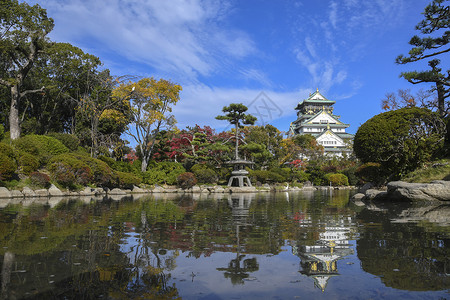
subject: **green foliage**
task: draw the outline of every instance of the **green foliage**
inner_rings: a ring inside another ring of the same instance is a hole
[[[187,189],[192,188],[196,183],[197,185],[197,180],[195,174],[194,174],[190,172],[186,172],[181,174],[177,177],[177,185],[183,189]]]
[[[142,179],[137,176],[136,175],[124,172],[117,171],[116,173],[118,178],[118,184],[120,188],[129,189],[130,189],[134,186],[138,186],[142,181]]]
[[[30,174],[30,180],[32,184],[33,185],[39,187],[46,188],[50,187],[50,178],[47,174],[38,172],[34,172]]]
[[[80,143],[80,140],[76,136],[72,134],[60,133],[50,133],[47,135],[57,139],[58,140],[71,151],[76,151]]]
[[[385,173],[392,179],[398,179],[404,174],[417,168],[441,151],[444,143],[445,125],[438,115],[426,109],[413,107],[414,108],[403,108],[395,111],[391,111],[380,114],[370,119],[359,128],[355,136],[354,143],[354,150],[356,155],[363,163],[372,162],[379,163]]]
[[[14,159],[7,155],[2,152],[0,152],[0,180],[8,180],[12,178],[17,168],[17,165]]]
[[[13,144],[15,147],[17,149],[35,156],[38,158],[41,164],[46,164],[53,156],[69,152],[69,149],[61,142],[54,137],[39,135],[28,135],[15,140],[14,140]]]
[[[434,180],[450,180],[450,159],[444,159],[439,161],[435,161],[428,163],[422,168],[416,170],[407,174],[407,175],[401,179],[408,182],[414,182],[419,183],[430,182]]]
[[[173,185],[177,183],[177,177],[182,173],[186,172],[185,168],[180,163],[174,162],[169,162],[165,161],[167,162],[162,162],[154,163],[149,166],[149,171],[143,172],[143,182],[147,184],[161,184],[165,183],[166,184]]]
[[[4,136],[5,138],[5,133],[4,128],[2,124],[0,124],[0,141],[3,140]]]
[[[292,172],[292,180],[298,182],[304,182],[309,180],[309,174],[302,170],[297,169],[293,169]]]
[[[199,183],[201,183],[210,184],[217,183],[218,180],[218,176],[214,169],[205,164],[195,164],[197,165],[192,166],[191,170],[192,172],[195,176]]]
[[[371,182],[375,184],[379,184],[382,183],[383,179],[385,176],[385,174],[379,163],[375,163],[369,162],[364,164],[357,168],[355,174],[365,182]]]
[[[1,142],[0,143],[0,153],[12,159],[14,159],[15,158],[14,149],[9,145],[5,143]]]
[[[136,175],[140,175],[140,165],[138,161],[136,163],[136,161],[132,163],[124,161],[117,161],[113,158],[102,155],[97,158],[104,162],[111,168],[116,171],[131,173],[132,173]]]
[[[286,181],[284,176],[272,170],[271,171],[267,170],[250,170],[250,174],[249,175],[253,183],[259,182],[263,184],[265,183],[284,182]]]
[[[331,185],[334,186],[348,186],[349,184],[347,176],[341,173],[330,173],[325,175]]]
[[[51,173],[52,178],[59,184],[64,187],[71,189],[75,189],[81,186],[85,186],[89,183],[93,182],[94,177],[91,169],[88,164],[78,158],[78,156],[74,154],[62,154],[52,158],[50,162],[48,168]]]
[[[346,175],[348,179],[349,185],[355,186],[358,185],[359,181],[359,180],[356,174],[357,166],[353,166],[342,170],[342,174]]]
[[[328,181],[326,177],[326,173],[322,170],[319,164],[315,163],[311,163],[306,167],[306,172],[309,173],[309,181],[310,181],[315,185],[319,186],[324,185],[328,185]]]
[[[80,160],[89,166],[92,171],[94,183],[100,186],[109,187],[113,187],[116,181],[116,176],[111,168],[105,162],[95,158],[93,158],[87,155],[79,155],[79,154],[75,157]]]
[[[23,151],[19,151],[17,157],[18,155],[18,164],[23,174],[27,175],[37,170],[38,169],[40,164],[38,159],[33,155],[29,153]]]

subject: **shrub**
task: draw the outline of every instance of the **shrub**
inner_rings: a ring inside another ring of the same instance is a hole
[[[388,180],[397,179],[408,172],[420,167],[423,163],[428,161],[438,153],[442,151],[444,144],[445,124],[438,114],[424,108],[412,107],[386,112],[375,116],[359,127],[354,139],[354,150],[357,157],[364,163],[372,162],[380,164],[384,172],[379,175],[384,175]]]
[[[380,164],[378,163],[369,162],[364,164],[357,168],[356,173],[356,175],[360,178],[365,182],[371,182],[377,185],[378,184],[383,182],[384,175]]]
[[[110,187],[114,186],[117,178],[115,173],[113,171],[108,165],[108,164],[103,161],[99,159],[93,158],[86,154],[77,153],[73,156],[75,157],[89,166],[92,172],[93,178],[94,183],[100,186]]]
[[[77,188],[77,186],[84,186],[93,181],[93,176],[92,171],[88,164],[79,159],[73,154],[63,154],[54,157],[50,162],[48,168],[51,173],[52,178],[58,183],[64,187],[71,189]]]
[[[292,177],[293,181],[304,182],[308,180],[309,180],[309,174],[308,174],[304,171],[303,170],[293,169],[293,173]]]
[[[76,151],[80,143],[80,140],[76,136],[72,134],[60,133],[49,133],[48,136],[55,138],[58,140],[71,151]]]
[[[32,184],[36,186],[47,188],[50,186],[50,177],[46,174],[38,172],[34,172],[30,174],[30,179]]]
[[[3,139],[5,135],[5,133],[3,125],[0,124],[0,141],[3,140]]]
[[[19,151],[18,156],[18,164],[21,169],[21,172],[26,175],[28,175],[33,172],[37,170],[39,167],[39,162],[37,158],[31,154],[27,153],[28,152]]]
[[[17,168],[17,165],[14,159],[7,155],[6,155],[2,152],[0,152],[0,180],[8,180],[12,178]]]
[[[202,183],[209,184],[217,183],[218,179],[218,176],[216,172],[210,167],[205,164],[195,164],[191,169],[192,172],[195,176],[198,181],[198,182]]]
[[[254,182],[266,183],[277,182],[284,182],[284,177],[277,173],[272,171],[264,170],[251,170],[249,175],[253,183]]]
[[[15,158],[14,151],[14,149],[9,145],[5,143],[0,142],[0,153],[5,155],[10,158],[13,159]]]
[[[139,177],[133,174],[124,172],[117,171],[116,173],[118,178],[118,184],[120,188],[129,189],[133,188],[133,186],[138,186],[143,181]]]
[[[343,174],[339,173],[331,173],[326,176],[328,180],[331,184],[333,186],[348,186],[349,184],[347,176]]]
[[[356,174],[357,167],[355,166],[351,166],[353,167],[350,167],[341,171],[343,174],[347,176],[349,182],[350,183],[348,184],[353,186],[358,185],[359,181],[359,180]]]
[[[69,152],[69,149],[61,142],[55,138],[49,136],[37,135],[28,135],[18,139],[14,141],[14,144],[17,149],[35,156],[37,157],[41,164],[46,164],[53,156]]]
[[[196,183],[197,185],[197,180],[194,174],[190,172],[186,172],[179,175],[178,174],[177,180],[178,186],[182,188],[183,189],[187,189],[192,188]]]
[[[163,183],[171,185],[175,185],[177,182],[177,177],[182,173],[186,172],[185,168],[179,163],[175,162],[162,162],[156,163],[154,162],[149,166],[150,170],[143,173],[143,182],[149,184],[161,184]]]

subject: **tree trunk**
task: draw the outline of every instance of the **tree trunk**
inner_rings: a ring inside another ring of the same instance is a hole
[[[436,86],[438,98],[438,112],[441,118],[445,117],[446,112],[445,109],[445,96],[444,98],[445,91],[444,84],[443,86],[442,82],[436,82]]]
[[[238,150],[239,143],[238,136],[239,135],[238,132],[239,128],[238,124],[236,124],[235,131],[235,159],[237,160],[239,159]]]
[[[15,140],[19,138],[21,133],[19,115],[19,103],[20,97],[18,87],[17,85],[13,85],[12,87],[11,85],[11,104],[9,117],[10,131],[10,136],[11,140]]]

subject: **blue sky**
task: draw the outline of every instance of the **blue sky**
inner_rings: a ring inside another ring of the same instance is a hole
[[[414,86],[398,76],[403,71],[426,68],[419,65],[395,65],[394,60],[400,54],[407,54],[410,48],[408,41],[417,31],[413,28],[423,17],[421,13],[432,0],[277,0],[206,0],[40,0],[27,3],[39,3],[55,21],[55,27],[49,37],[56,42],[68,42],[101,59],[114,75],[136,75],[167,79],[182,85],[181,99],[173,111],[180,129],[197,124],[211,126],[219,131],[227,127],[226,121],[214,120],[221,113],[222,107],[231,103],[242,103],[249,106],[249,111],[259,118],[258,125],[270,123],[282,131],[288,131],[290,122],[296,119],[295,105],[318,88],[326,98],[336,101],[334,113],[341,116],[341,121],[351,125],[347,132],[355,133],[359,126],[373,116],[381,112],[381,100],[386,93],[408,88],[415,91],[428,85]]]

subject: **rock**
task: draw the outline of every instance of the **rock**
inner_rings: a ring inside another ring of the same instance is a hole
[[[365,194],[367,190],[371,189],[375,186],[373,184],[369,182],[369,183],[364,184],[359,190],[360,193]]]
[[[133,185],[132,192],[133,193],[145,193],[145,191],[139,187]]]
[[[433,201],[437,200],[442,201],[450,201],[450,181],[445,181],[440,180],[429,183],[409,183],[400,181],[396,181],[388,183],[387,187],[389,196],[398,199],[403,199],[415,201],[418,200],[422,200]]]
[[[95,193],[94,189],[90,188],[91,187],[86,187],[85,189],[79,192],[79,195],[84,196],[90,196],[95,195]]]
[[[39,197],[48,197],[49,195],[49,193],[47,189],[39,189],[35,191],[36,196]]]
[[[36,193],[30,188],[27,186],[25,186],[22,190],[22,194],[26,197],[36,197]]]
[[[11,192],[11,196],[14,198],[22,198],[25,196],[18,190],[12,190]]]
[[[4,187],[0,187],[0,198],[12,198],[12,194],[11,193],[8,189]]]
[[[367,190],[366,190],[365,194],[365,198],[369,200],[372,200],[379,194],[384,192],[379,190],[373,189],[369,189]]]
[[[362,193],[358,193],[354,195],[351,197],[351,200],[361,200],[366,196]]]
[[[197,185],[196,185],[192,187],[192,192],[196,193],[200,193],[201,192],[201,188]]]
[[[154,193],[164,193],[165,191],[165,189],[160,186],[156,185],[155,185],[154,189],[151,191]]]
[[[52,184],[48,190],[48,192],[49,196],[56,197],[62,196],[64,195],[62,191],[54,185]]]
[[[109,195],[118,195],[125,196],[126,194],[126,192],[125,191],[118,188],[116,188],[112,189],[110,192],[109,190]]]
[[[223,187],[219,186],[217,186],[214,191],[216,193],[224,193],[225,191],[225,189]]]

